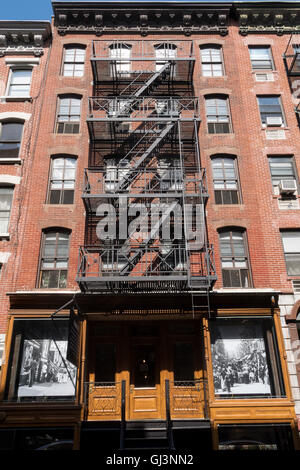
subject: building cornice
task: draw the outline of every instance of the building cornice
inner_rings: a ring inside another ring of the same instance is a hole
[[[119,33],[138,33],[144,35],[156,33],[181,33],[188,36],[192,34],[219,34],[225,36],[228,32],[228,26],[229,18],[238,22],[240,35],[265,33],[280,35],[300,32],[300,2],[249,2],[227,3],[211,2],[203,3],[197,2],[193,3],[181,2],[130,2],[123,1],[109,2],[93,1],[83,2],[53,1],[53,8],[56,26],[59,34],[64,35],[68,33],[92,33],[97,35]]]
[[[194,33],[210,33],[226,35],[228,31],[228,21],[231,4],[217,3],[203,3],[199,4],[189,3],[168,3],[152,2],[130,3],[114,2],[110,3],[102,2],[53,2],[53,8],[56,26],[59,34],[63,35],[69,33],[93,33],[99,36],[104,33],[138,33],[144,35],[161,32],[174,33],[181,33],[188,36]]]
[[[0,21],[0,56],[3,56],[11,54],[16,55],[28,55],[41,56],[47,40],[51,35],[51,27],[50,22],[46,21]]]
[[[241,6],[235,9],[239,24],[239,31],[241,35],[246,35],[254,33],[271,34],[279,35],[296,33],[300,32],[300,3],[298,3],[294,6],[281,4],[280,5],[275,2],[271,5],[261,4],[258,8],[257,4]]]

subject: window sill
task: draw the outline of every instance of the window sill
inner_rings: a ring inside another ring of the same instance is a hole
[[[3,157],[5,158],[0,158],[0,164],[21,164],[22,162],[21,158],[7,158]]]
[[[213,205],[215,207],[241,207],[239,208],[243,207],[244,209],[245,205],[246,204],[241,203],[229,204],[218,204],[214,202]]]
[[[227,75],[217,76],[206,76],[202,75],[201,78],[204,79],[226,79],[224,80],[228,79],[228,76]]]
[[[8,233],[0,233],[0,240],[5,239],[9,240],[10,236],[10,234]]]
[[[252,69],[252,72],[250,72],[254,75],[258,73],[274,73],[278,74],[279,73],[278,70],[268,69]]]
[[[211,137],[220,136],[233,136],[235,135],[234,132],[222,133],[208,133],[207,131],[207,135],[208,137],[213,136]]]
[[[0,101],[3,102],[21,102],[28,101],[32,102],[33,101],[32,97],[28,96],[21,97],[5,96],[0,96]]]
[[[285,125],[281,126],[272,126],[262,125],[261,129],[262,131],[271,130],[290,130],[290,128]]]

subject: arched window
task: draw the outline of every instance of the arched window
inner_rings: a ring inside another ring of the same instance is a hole
[[[177,46],[174,44],[170,43],[166,42],[168,43],[162,43],[155,46],[156,67],[156,71],[158,71],[162,69],[168,60],[173,59],[175,59],[177,55]]]
[[[252,286],[247,243],[246,233],[244,229],[232,227],[234,228],[225,228],[219,231],[219,237],[221,261],[223,283],[223,287],[242,287],[246,288]]]
[[[50,229],[42,233],[42,239],[40,261],[39,288],[67,288],[67,278],[69,254],[69,244],[70,232],[64,229]]]
[[[56,124],[56,133],[67,133],[72,134],[79,133],[80,124],[81,106],[81,98],[77,95],[63,95],[58,97],[58,102]]]
[[[222,50],[221,46],[215,45],[206,45],[200,47],[201,58],[202,76],[207,77],[219,77],[224,75],[224,68],[223,61]]]
[[[85,46],[79,45],[75,45],[67,45],[64,47],[63,58],[62,75],[70,77],[80,77],[84,75],[85,51]]]
[[[20,149],[23,130],[23,122],[17,121],[2,121],[0,124],[0,158],[18,158]]]
[[[110,50],[110,58],[115,61],[111,66],[112,68],[111,73],[114,77],[114,67],[116,72],[116,73],[122,77],[127,77],[131,70],[131,54],[132,46],[129,44],[119,42],[115,42],[109,46]]]
[[[50,175],[48,195],[47,199],[47,203],[52,204],[72,204],[74,199],[75,180],[76,168],[76,158],[69,156],[56,156],[51,159]]]
[[[241,200],[240,188],[238,174],[237,161],[235,157],[219,155],[212,157],[212,165],[213,177],[215,200],[215,204],[239,204]]]
[[[205,98],[206,104],[206,114],[208,130],[208,133],[228,133],[232,132],[230,112],[228,98],[226,95],[210,95]]]

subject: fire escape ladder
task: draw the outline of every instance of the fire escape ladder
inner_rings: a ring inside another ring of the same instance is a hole
[[[159,230],[162,225],[167,219],[170,215],[177,204],[177,201],[174,201],[170,206],[167,211],[162,213],[161,217],[158,217],[158,219],[154,225],[148,233],[148,235],[143,241],[140,246],[140,250],[132,255],[132,256],[128,258],[128,263],[120,272],[121,275],[125,275],[133,269],[136,265],[146,250],[146,247],[155,240],[157,240],[159,236]],[[131,246],[130,242],[132,237],[129,237],[125,242],[120,250],[120,252],[124,254],[124,256],[128,255]],[[148,213],[146,217],[148,220]]]
[[[130,95],[133,97],[138,97],[142,96],[146,92],[149,87],[156,87],[162,80],[166,78],[167,74],[170,74],[171,68],[171,62],[169,61],[165,63],[161,69],[151,74],[151,75],[145,83],[133,93]],[[121,95],[125,95],[128,90],[135,84],[144,72],[140,72],[132,81],[120,94]]]
[[[136,145],[118,164],[118,168],[121,168],[121,164],[124,160],[133,156],[137,158],[134,162],[129,171],[122,181],[119,182],[115,188],[115,192],[117,192],[125,189],[131,184],[134,179],[136,175],[135,170],[144,162],[152,156],[154,156],[155,152],[158,152],[162,144],[164,139],[174,126],[176,122],[168,122],[165,127],[160,130],[160,133],[155,134],[150,137],[150,145],[146,150],[142,149],[134,154],[133,151],[142,141],[145,138],[146,134]]]

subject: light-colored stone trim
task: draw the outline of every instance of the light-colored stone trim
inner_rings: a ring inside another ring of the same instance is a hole
[[[27,121],[30,119],[31,115],[32,114],[20,112],[15,112],[11,111],[13,112],[6,112],[0,113],[0,121],[10,119],[17,119]]]
[[[0,184],[4,183],[13,185],[17,185],[20,184],[21,178],[17,176],[4,174],[0,174]]]

